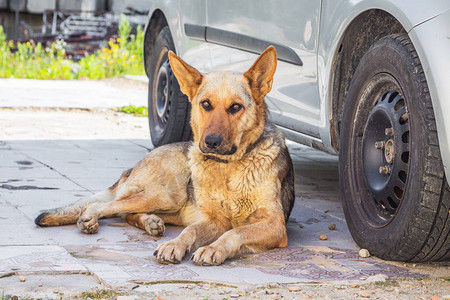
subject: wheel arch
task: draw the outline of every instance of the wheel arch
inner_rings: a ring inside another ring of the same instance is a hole
[[[331,72],[332,79],[330,83],[331,100],[329,108],[331,113],[330,125],[331,145],[337,153],[339,150],[339,139],[340,125],[342,118],[344,105],[349,85],[356,69],[363,56],[370,47],[377,41],[383,37],[391,34],[400,33],[406,33],[406,31],[400,22],[392,15],[384,10],[376,9],[371,9],[362,12],[350,22],[345,30],[333,59],[333,66]]]
[[[150,17],[146,27],[144,38],[144,54],[143,52],[144,60],[145,71],[148,77],[149,75],[150,61],[155,41],[161,29],[168,25],[167,20],[163,12],[159,9],[155,9]]]

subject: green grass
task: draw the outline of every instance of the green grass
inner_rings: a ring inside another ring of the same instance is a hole
[[[143,55],[143,42],[144,34],[140,26],[138,26],[136,35],[130,35],[131,27],[125,16],[122,14],[118,32],[118,37],[110,39],[107,47],[98,50],[91,55],[87,55],[78,62],[74,62],[67,56],[65,51],[66,43],[61,40],[45,46],[40,43],[30,42],[14,44],[12,41],[7,41],[1,25],[0,26],[0,78],[21,78],[44,79],[101,79],[111,77],[119,77],[125,75],[140,75],[144,74]]]
[[[379,281],[375,282],[376,287],[377,286],[388,287],[395,287],[399,286],[399,283],[397,281],[393,280],[388,280],[386,281]]]
[[[129,114],[133,114],[140,117],[147,117],[148,115],[148,108],[144,106],[138,107],[131,105],[123,107],[116,109],[121,112]]]
[[[80,299],[114,299],[118,297],[116,296],[122,296],[127,294],[123,292],[117,292],[113,290],[103,289],[93,289],[90,291],[82,292],[79,296],[75,296],[75,298]]]

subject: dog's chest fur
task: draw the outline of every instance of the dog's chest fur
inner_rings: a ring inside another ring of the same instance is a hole
[[[212,160],[204,160],[203,155],[195,149],[191,149],[191,159],[190,159],[193,183],[197,205],[204,211],[223,214],[226,218],[230,220],[233,226],[240,226],[247,223],[247,218],[258,209],[266,207],[269,201],[268,197],[274,197],[278,190],[280,189],[277,177],[278,172],[275,160],[278,156],[280,148],[274,141],[272,137],[268,137],[257,145],[254,149],[245,155],[242,159],[225,163],[219,162]]]

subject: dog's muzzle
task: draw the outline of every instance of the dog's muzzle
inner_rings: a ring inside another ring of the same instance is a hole
[[[222,138],[218,135],[212,134],[205,136],[205,144],[208,149],[213,150],[217,149],[221,144],[222,142]]]
[[[199,146],[200,150],[205,154],[227,155],[232,155],[237,151],[237,147],[234,145],[232,145],[231,149],[226,149],[221,136],[213,134],[211,134],[206,136],[204,140],[204,144],[200,143]]]

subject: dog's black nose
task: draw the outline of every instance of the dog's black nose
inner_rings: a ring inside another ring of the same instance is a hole
[[[206,146],[210,149],[215,149],[219,147],[222,142],[222,138],[220,136],[213,134],[209,135],[208,134],[205,138],[205,142]]]

